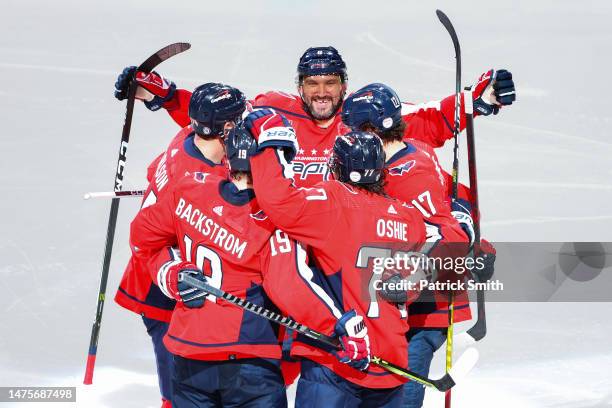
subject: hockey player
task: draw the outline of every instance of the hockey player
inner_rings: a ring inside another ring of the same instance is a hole
[[[388,174],[385,190],[390,196],[411,204],[420,210],[428,224],[435,226],[438,236],[436,245],[427,255],[434,257],[462,257],[468,254],[468,243],[474,239],[473,224],[469,211],[469,205],[464,199],[452,204],[447,192],[451,189],[447,185],[450,176],[442,170],[433,148],[425,143],[411,139],[404,139],[406,123],[402,120],[400,99],[393,89],[383,84],[377,83],[365,86],[348,97],[343,106],[341,115],[344,123],[352,129],[374,132],[383,140]],[[432,292],[421,293],[420,298],[409,306],[409,367],[420,374],[428,375],[433,353],[445,342],[448,323],[448,303],[435,302]],[[424,395],[424,386],[410,381],[405,387],[404,407],[416,408],[422,406]],[[471,319],[467,292],[457,293],[454,305],[454,321],[459,322]],[[394,301],[402,300],[398,293],[392,293]]]
[[[380,138],[368,132],[352,132],[336,139],[330,161],[333,181],[320,183],[311,188],[295,188],[282,152],[278,148],[284,149],[290,161],[298,150],[294,132],[284,117],[267,108],[250,113],[245,120],[246,126],[258,141],[260,153],[251,159],[254,187],[262,208],[273,223],[288,234],[291,240],[281,233],[276,233],[272,242],[270,265],[264,283],[266,291],[281,309],[306,325],[329,335],[349,334],[349,342],[343,342],[345,352],[335,359],[333,350],[325,351],[304,339],[294,342],[291,355],[304,357],[296,398],[296,407],[356,407],[360,406],[395,407],[400,401],[404,379],[374,366],[368,366],[370,353],[400,364],[407,362],[406,322],[400,309],[389,302],[380,302],[370,289],[372,277],[371,259],[378,257],[382,248],[400,245],[411,249],[418,248],[425,240],[425,227],[418,211],[386,196],[383,191],[385,158]],[[302,282],[302,291],[296,292],[295,281]],[[310,269],[308,260],[321,271]]]
[[[284,382],[280,370],[281,349],[278,338],[278,326],[194,288],[182,281],[182,276],[188,275],[259,305],[271,308],[262,288],[262,254],[275,227],[263,214],[255,199],[249,172],[249,158],[256,150],[256,143],[242,127],[232,129],[226,139],[227,160],[230,171],[230,179],[207,173],[192,173],[174,184],[156,205],[143,209],[132,223],[130,240],[135,258],[149,264],[152,278],[167,297],[178,301],[164,342],[175,358],[172,405],[176,408],[189,407],[287,407]]]
[[[224,151],[222,138],[240,118],[245,109],[245,98],[240,90],[223,84],[209,83],[196,88],[192,94],[189,106],[190,123],[176,135],[164,153],[154,160],[149,167],[148,176],[150,182],[143,201],[142,209],[155,204],[175,182],[187,173],[199,171],[224,176],[228,173],[224,161]],[[171,390],[172,356],[166,349],[162,341],[167,329],[176,302],[163,295],[151,279],[146,265],[137,258],[132,257],[128,264],[115,297],[115,301],[125,308],[141,315],[148,333],[152,338],[156,359],[160,390],[163,399],[162,408],[170,408]]]
[[[297,95],[276,91],[267,92],[256,96],[252,102],[253,106],[273,108],[287,117],[296,132],[301,147],[292,163],[296,186],[309,187],[326,178],[327,174],[327,162],[336,136],[344,132],[339,113],[348,87],[348,77],[346,64],[335,47],[309,47],[300,58],[297,68]],[[405,137],[421,140],[434,147],[439,147],[453,137],[452,125],[454,121],[455,105],[455,94],[440,100],[417,105],[403,105],[402,114],[406,123]],[[181,127],[189,123],[187,108],[190,92],[183,89],[177,89],[175,84],[155,73],[148,74],[136,73],[135,79],[140,86],[137,96],[145,101],[146,106],[153,111],[163,107]],[[514,84],[511,73],[505,70],[490,70],[481,75],[473,92],[475,115],[497,114],[502,105],[510,105],[515,99]],[[129,76],[117,85],[120,93],[127,94]],[[461,129],[465,128],[463,92],[461,98]]]

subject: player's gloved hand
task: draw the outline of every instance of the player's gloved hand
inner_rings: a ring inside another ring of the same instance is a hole
[[[168,81],[156,72],[146,73],[141,71],[137,71],[135,66],[131,66],[125,68],[118,78],[115,84],[115,97],[120,100],[127,98],[129,87],[132,80],[135,79],[139,87],[136,94],[137,98],[143,100],[145,105],[149,110],[154,111],[158,110],[163,107],[164,103],[172,99],[176,91],[176,86],[173,81]]]
[[[471,207],[468,201],[462,199],[458,199],[451,202],[451,214],[457,221],[469,239],[470,247],[474,244],[475,236],[473,220],[471,216]]]
[[[515,85],[510,72],[504,69],[495,71],[492,69],[481,75],[475,85],[472,87],[474,102],[473,101],[474,108],[480,115],[487,116],[492,113],[495,115],[499,112],[500,106],[511,105],[516,99]]]
[[[272,109],[265,108],[256,110],[248,114],[244,120],[245,127],[257,141],[259,151],[268,147],[282,148],[285,154],[287,161],[291,161],[295,156],[299,148],[295,132],[286,118]]]
[[[382,282],[382,287],[379,292],[382,298],[392,303],[406,303],[408,299],[408,295],[407,290],[401,288],[403,278],[400,273],[391,273],[387,276],[383,275]]]
[[[196,265],[189,262],[181,262],[168,264],[162,267],[158,273],[158,284],[160,288],[167,296],[184,303],[187,308],[198,308],[203,307],[207,293],[200,289],[194,287],[183,281],[183,277],[187,275],[195,278],[204,283],[208,283],[207,277],[203,275],[202,271],[198,269]]]
[[[491,279],[494,273],[494,265],[496,258],[496,251],[493,245],[483,238],[480,243],[475,244],[474,249],[474,255],[476,258],[482,258],[482,268],[480,268],[478,262],[472,270],[472,274],[476,277],[479,282],[485,282]]]
[[[356,369],[363,371],[367,370],[371,359],[369,338],[366,326],[362,316],[356,314],[354,309],[342,315],[336,324],[334,332],[339,338],[342,349],[334,352],[334,355],[338,358],[340,362],[345,363]]]

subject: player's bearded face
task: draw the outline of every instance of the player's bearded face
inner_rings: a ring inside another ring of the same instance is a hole
[[[327,120],[333,117],[342,103],[346,89],[346,85],[342,83],[340,77],[336,75],[323,75],[321,76],[310,76],[304,78],[299,88],[304,104],[308,112],[317,120]]]

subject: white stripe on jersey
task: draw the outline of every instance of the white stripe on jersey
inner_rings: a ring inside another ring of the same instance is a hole
[[[415,113],[422,109],[428,109],[433,108],[439,111],[441,110],[441,101],[432,101],[427,103],[417,104],[412,104],[402,103],[401,115],[404,116],[413,113]]]
[[[297,262],[298,271],[301,277],[305,280],[316,295],[325,302],[336,318],[340,318],[343,314],[336,306],[332,298],[326,293],[322,287],[318,285],[313,281],[314,273],[307,264],[306,260],[307,254],[306,252],[300,244],[296,242]]]
[[[176,248],[172,247],[171,249],[171,255],[173,259],[163,264],[160,268],[157,275],[157,279],[158,285],[161,291],[169,298],[174,299],[174,297],[170,293],[167,287],[167,281],[166,279],[168,271],[171,266],[179,264],[182,260],[180,255],[180,251]]]

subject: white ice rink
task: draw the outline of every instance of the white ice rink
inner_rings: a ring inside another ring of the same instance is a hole
[[[579,1],[526,0],[512,1],[316,1],[190,1],[177,5],[167,1],[3,0],[0,7],[0,287],[0,386],[78,386],[78,403],[65,406],[138,408],[159,406],[152,348],[139,317],[120,308],[111,300],[130,252],[127,243],[128,225],[138,208],[137,200],[124,199],[121,204],[93,386],[81,386],[93,318],[110,202],[103,200],[83,201],[83,192],[112,189],[125,106],[113,98],[113,82],[124,66],[137,64],[154,51],[177,40],[190,42],[193,49],[164,63],[158,70],[188,89],[209,81],[232,83],[250,96],[273,88],[293,92],[296,62],[307,46],[335,45],[348,63],[350,91],[377,80],[393,86],[405,101],[424,102],[454,93],[454,61],[451,41],[433,11],[442,8],[455,24],[462,45],[464,86],[488,68],[508,68],[515,74],[518,102],[497,116],[476,119],[483,235],[492,241],[612,241],[612,156],[610,84],[612,2],[603,0]],[[469,377],[453,390],[453,407],[590,408],[612,407],[612,304],[605,303],[488,304],[488,335],[478,346],[481,358]],[[177,129],[164,112],[152,113],[139,104],[134,114],[124,188],[144,188],[146,164],[164,148]],[[443,407],[442,395],[428,392],[425,407]],[[436,355],[432,376],[443,372],[443,354]],[[441,161],[450,169],[450,148],[440,151]]]

